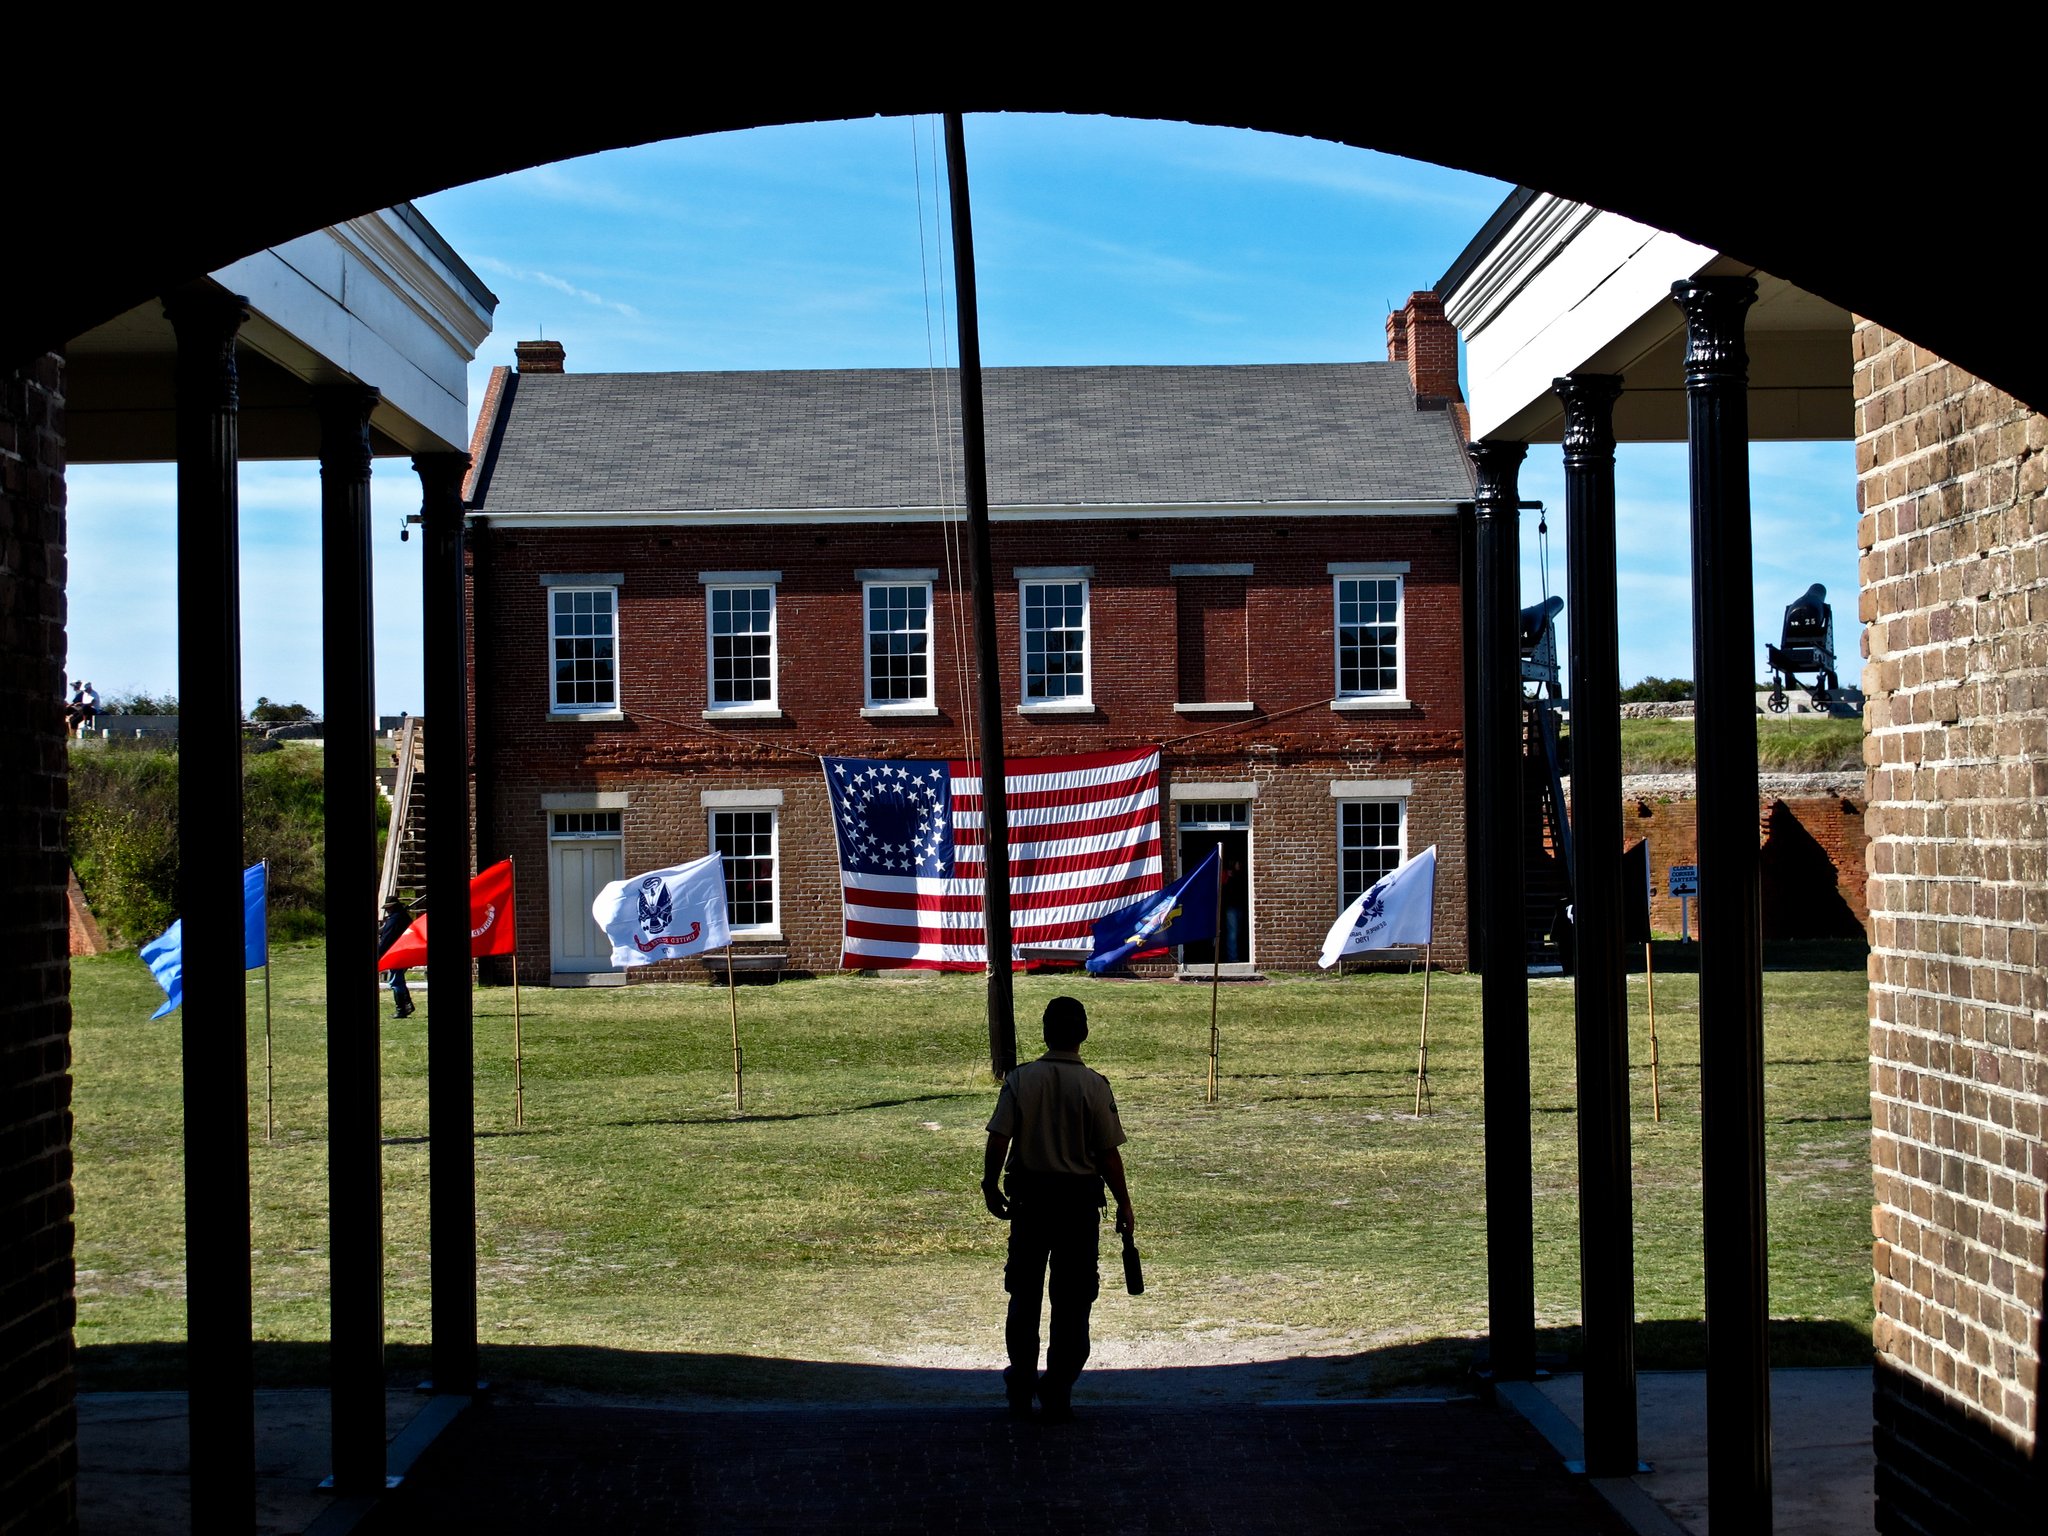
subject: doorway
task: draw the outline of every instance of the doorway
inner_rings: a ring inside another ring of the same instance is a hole
[[[1220,849],[1221,871],[1219,926],[1221,953],[1218,957],[1215,945],[1205,942],[1181,946],[1182,966],[1207,968],[1220,959],[1221,965],[1250,967],[1253,953],[1252,924],[1249,802],[1182,802],[1178,807],[1178,868],[1184,873],[1197,867],[1213,849]]]
[[[591,916],[593,901],[604,885],[622,878],[621,812],[592,810],[550,813],[550,892],[549,913],[552,979],[556,985],[588,985],[623,976],[613,970],[610,941]]]

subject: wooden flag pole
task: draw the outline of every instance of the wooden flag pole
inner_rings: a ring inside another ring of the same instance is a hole
[[[1212,933],[1212,998],[1207,1102],[1214,1105],[1218,1098],[1218,1070],[1220,1039],[1218,1025],[1218,996],[1220,989],[1220,960],[1222,923],[1222,862],[1219,843],[1217,855],[1215,918]]]
[[[263,861],[264,877],[264,902],[266,918],[264,957],[265,1030],[264,1041],[266,1092],[266,1143],[274,1142],[274,1094],[271,974],[267,939],[268,859]]]
[[[1661,1107],[1659,1073],[1659,1045],[1656,1025],[1654,999],[1654,980],[1651,945],[1645,943],[1646,984],[1650,1032],[1653,1111],[1653,1121],[1661,1123]]]
[[[727,948],[727,966],[728,990],[731,1024],[736,1116],[744,1116],[743,1073],[743,1061],[737,1014],[736,976],[734,962],[734,947],[730,939]]]
[[[1433,940],[1425,948],[1422,1018],[1418,1054],[1415,1103],[1415,1113],[1419,1116],[1423,1111],[1424,1097],[1428,1093],[1427,1060],[1427,1029]]]
[[[518,971],[518,957],[515,949],[513,957],[515,1018],[515,1127],[523,1128],[523,1022],[521,1016]]]

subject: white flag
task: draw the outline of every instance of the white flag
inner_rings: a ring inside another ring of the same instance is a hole
[[[1437,848],[1433,845],[1387,874],[1344,910],[1328,932],[1319,963],[1322,968],[1329,968],[1345,955],[1400,945],[1427,945],[1433,940],[1433,891]]]
[[[714,853],[690,863],[606,884],[593,901],[591,914],[613,943],[613,965],[631,967],[684,957],[731,943],[721,854]]]

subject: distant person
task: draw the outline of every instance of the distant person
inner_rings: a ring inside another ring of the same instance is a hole
[[[63,714],[67,735],[77,735],[94,713],[85,703],[86,685],[82,682],[74,683],[70,697],[63,707]]]
[[[982,1191],[989,1213],[1011,1223],[1005,1279],[1009,1300],[1005,1337],[1010,1364],[1003,1375],[1011,1415],[1028,1417],[1035,1392],[1046,1422],[1071,1420],[1071,1390],[1090,1353],[1089,1318],[1099,1288],[1098,1241],[1105,1182],[1116,1200],[1118,1232],[1134,1231],[1134,1218],[1119,1147],[1126,1140],[1108,1080],[1083,1064],[1078,1050],[1088,1034],[1084,1005],[1070,997],[1056,997],[1043,1013],[1044,1055],[1009,1071],[987,1130]],[[1051,1318],[1044,1376],[1037,1373],[1041,1300],[1050,1270]]]
[[[387,900],[385,914],[378,934],[378,953],[380,957],[407,931],[412,921],[412,914],[400,899],[393,897]],[[395,1018],[403,1020],[415,1011],[406,980],[407,972],[401,968],[386,972],[395,1007]]]

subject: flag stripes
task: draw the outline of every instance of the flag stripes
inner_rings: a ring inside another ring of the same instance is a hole
[[[844,918],[843,965],[847,968],[982,969],[986,962],[983,917],[985,853],[981,787],[976,764],[827,758],[824,765],[839,847]],[[1133,751],[1008,760],[1005,784],[1009,812],[1013,938],[1018,946],[1062,945],[1086,953],[1097,918],[1161,886],[1163,865],[1159,810],[1159,753],[1152,748]]]

